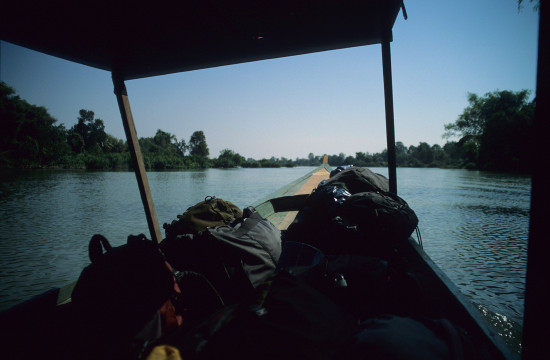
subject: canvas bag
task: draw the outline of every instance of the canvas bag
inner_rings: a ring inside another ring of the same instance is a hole
[[[243,216],[241,209],[231,202],[211,196],[207,196],[204,200],[190,207],[182,215],[177,215],[178,220],[174,220],[169,224],[164,222],[163,227],[165,230],[166,238],[173,238],[178,235],[189,234],[197,234],[198,232],[206,230],[207,227],[217,226],[230,223]]]
[[[215,227],[211,227],[207,229],[208,233],[217,240],[222,250],[230,258],[239,258],[242,264],[244,270],[253,287],[258,285],[275,271],[281,252],[281,232],[270,221],[265,219],[252,207],[247,207],[244,211],[242,220],[230,225],[223,225]]]

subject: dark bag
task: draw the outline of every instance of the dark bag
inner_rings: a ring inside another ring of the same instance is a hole
[[[387,262],[374,257],[350,255],[328,255],[318,264],[309,268],[303,268],[285,269],[298,277],[296,278],[314,288],[341,306],[356,319],[364,319],[394,310],[389,307],[393,272]]]
[[[351,167],[336,174],[323,184],[320,189],[335,187],[347,190],[351,195],[339,202],[338,215],[344,218],[351,223],[360,227],[364,234],[370,237],[381,238],[388,238],[393,241],[398,241],[402,239],[407,239],[418,225],[418,219],[416,215],[404,199],[389,191],[389,180],[382,175],[377,174],[366,168],[356,167]]]
[[[378,191],[380,192],[362,192],[351,195],[340,207],[339,212],[341,216],[358,227],[359,231],[364,235],[370,243],[388,241],[396,244],[401,241],[406,241],[418,225],[418,219],[415,213],[404,200],[392,193]]]
[[[249,207],[244,210],[243,218],[239,219],[231,224],[212,227],[196,235],[191,234],[165,239],[160,245],[168,260],[177,270],[189,270],[203,274],[209,280],[219,293],[226,304],[237,302],[263,280],[273,274],[281,252],[281,233],[273,224],[259,215],[254,208]]]
[[[144,344],[181,325],[182,319],[174,307],[174,302],[180,290],[170,266],[156,245],[142,235],[128,237],[127,244],[117,247],[112,247],[104,236],[94,235],[90,241],[89,247],[90,265],[83,269],[72,293],[72,304],[74,308],[76,330],[81,336],[74,336],[81,343],[76,345],[85,353],[74,356],[89,356],[89,358],[107,358],[126,357],[130,354],[137,354]]]
[[[166,339],[165,343],[178,347],[184,359],[220,359],[224,358],[248,360],[263,359],[331,359],[343,349],[345,344],[351,337],[356,327],[356,320],[321,293],[299,281],[293,276],[285,272],[281,272],[257,288],[254,294],[241,303],[224,308],[184,337],[176,336]]]
[[[400,241],[406,241],[419,223],[415,213],[402,198],[386,190],[389,186],[386,178],[367,169],[356,167],[352,167],[338,173],[327,181],[320,184],[307,200],[305,205],[288,229],[285,235],[285,240],[306,242],[320,249],[327,254],[356,254],[380,257],[388,254],[393,246],[398,245]]]
[[[474,349],[472,340],[466,332],[446,319],[425,319],[421,321],[411,318],[385,314],[360,323],[360,328],[341,357],[343,359],[360,360],[369,359],[408,360],[463,360],[480,358]]]
[[[242,221],[229,225],[224,225],[206,229],[208,233],[218,241],[223,252],[230,258],[239,258],[245,272],[251,284],[255,287],[272,274],[277,267],[277,263],[281,253],[281,234],[280,230],[268,220],[264,219],[253,207],[246,207]]]
[[[181,215],[177,215],[178,220],[174,220],[169,224],[164,222],[163,227],[165,230],[166,238],[174,238],[179,235],[188,234],[197,234],[198,232],[206,230],[207,227],[217,226],[231,223],[237,219],[242,218],[243,214],[241,210],[231,202],[216,198],[217,197],[208,196],[202,201],[189,208]]]
[[[278,273],[265,281],[239,303],[222,308],[198,326],[184,333],[181,328],[161,339],[155,345],[167,345],[177,348],[184,359],[190,360],[227,358],[250,359],[361,359],[464,359],[476,358],[468,334],[444,319],[438,317],[417,319],[409,316],[388,315],[393,309],[387,304],[388,286],[393,280],[394,272],[389,270],[388,263],[375,258],[352,256],[323,256],[318,250],[306,245],[285,243]],[[407,293],[403,293],[397,301],[408,302]]]
[[[417,271],[411,272],[404,269],[403,264],[394,257],[389,261],[375,257],[345,254],[341,255],[325,255],[318,249],[304,243],[286,241],[283,245],[283,249],[277,269],[291,273],[300,281],[314,288],[341,306],[356,318],[362,320],[385,313],[397,314],[401,316],[415,316],[438,317],[442,316],[439,305],[429,292],[430,286],[423,275]]]
[[[341,188],[333,186],[326,187],[318,188],[308,197],[304,206],[299,212],[284,234],[283,242],[303,242],[321,250],[324,254],[335,254],[356,253],[356,244],[360,244],[362,240],[355,226],[339,216],[339,209],[343,201],[352,194]]]
[[[344,189],[353,194],[361,192],[373,191],[377,191],[381,190],[385,192],[389,192],[389,182],[387,178],[382,175],[373,172],[367,168],[357,167],[351,167],[337,173],[321,185],[322,187],[329,186],[336,186]]]

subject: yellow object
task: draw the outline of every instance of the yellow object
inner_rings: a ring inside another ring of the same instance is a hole
[[[174,347],[166,345],[160,345],[153,348],[151,352],[147,357],[146,360],[183,360],[178,349]]]

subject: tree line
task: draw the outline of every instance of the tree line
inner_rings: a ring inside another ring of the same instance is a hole
[[[475,169],[529,173],[534,165],[532,147],[535,100],[528,101],[529,91],[495,91],[484,95],[468,94],[469,105],[454,123],[446,124],[444,137],[448,139],[444,146],[422,142],[417,145],[407,146],[401,142],[396,142],[396,155],[397,167],[434,167]],[[0,168],[34,168],[47,167],[125,170],[131,168],[131,163],[127,143],[105,132],[104,121],[96,117],[92,110],[80,109],[76,124],[67,129],[49,114],[45,108],[30,104],[18,96],[13,88],[0,81],[0,118],[2,129],[0,140]],[[146,168],[151,170],[172,169],[202,169],[206,168],[315,166],[320,164],[324,155],[309,154],[307,158],[288,159],[284,157],[257,160],[243,156],[229,149],[223,149],[217,157],[211,159],[204,131],[194,131],[188,142],[158,128],[154,137],[139,138],[139,142]],[[353,155],[340,154],[328,155],[329,164],[333,166],[350,165],[373,167],[387,166],[387,149],[379,153],[357,152]]]
[[[49,167],[99,169],[130,169],[131,163],[127,143],[105,132],[105,126],[102,119],[96,118],[92,110],[81,109],[75,125],[68,129],[63,124],[59,124],[48,112],[46,108],[30,104],[18,96],[13,88],[0,81],[0,119],[2,130],[0,138],[0,168],[36,168]],[[139,142],[146,167],[150,169],[199,169],[211,166],[205,135],[202,131],[194,131],[188,143],[184,140],[179,140],[173,135],[159,129],[154,137],[139,138]]]

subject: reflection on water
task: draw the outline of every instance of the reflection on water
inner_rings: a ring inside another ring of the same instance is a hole
[[[526,177],[463,170],[419,169],[400,168],[397,173],[399,193],[418,214],[425,250],[459,288],[499,330],[514,348],[519,349],[523,309],[529,212],[530,178]],[[45,171],[0,173],[0,258],[0,309],[4,309],[22,300],[55,286],[63,285],[76,279],[82,268],[88,263],[87,246],[90,237],[97,232],[103,234],[115,245],[123,244],[129,234],[147,233],[147,226],[134,174],[128,172]],[[306,173],[308,168],[288,169],[239,169],[148,173],[159,222],[170,222],[189,207],[210,195],[230,200],[240,207],[245,207]],[[387,176],[387,169],[372,169],[378,172]]]
[[[398,186],[401,196],[405,198],[418,215],[424,243],[424,249],[458,287],[482,312],[495,326],[512,348],[519,352],[523,314],[530,198],[530,177],[461,170],[425,169],[421,177],[418,169],[398,169]]]

